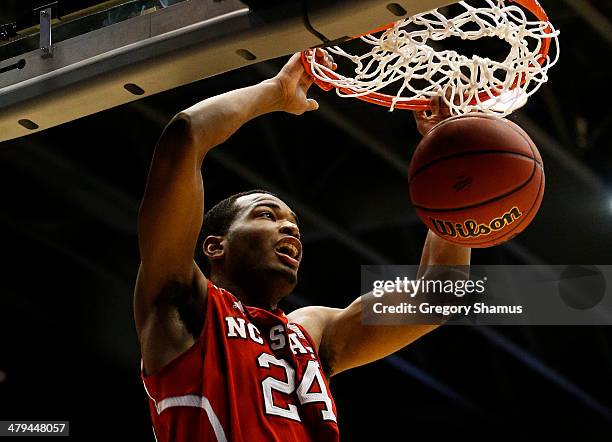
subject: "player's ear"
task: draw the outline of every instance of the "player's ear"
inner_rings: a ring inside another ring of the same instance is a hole
[[[203,251],[209,260],[216,260],[222,258],[224,255],[225,250],[224,245],[224,236],[215,236],[211,235],[206,238],[203,243]]]

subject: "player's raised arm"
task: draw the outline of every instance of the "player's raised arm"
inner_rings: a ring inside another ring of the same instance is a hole
[[[279,111],[300,114],[318,107],[317,101],[307,98],[306,93],[312,83],[296,53],[276,76],[253,86],[232,91],[203,101],[177,114],[166,127],[156,147],[150,169],[146,188],[138,216],[138,233],[141,262],[135,290],[135,320],[146,369],[151,373],[193,344],[193,332],[183,316],[191,316],[195,322],[203,317],[203,308],[206,295],[206,279],[193,259],[198,236],[202,225],[204,209],[204,192],[201,167],[206,154],[214,147],[222,143],[247,121],[265,113]],[[325,56],[321,50],[319,56]]]

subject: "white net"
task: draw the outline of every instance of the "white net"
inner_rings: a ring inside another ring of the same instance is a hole
[[[360,37],[370,50],[360,55],[349,54],[339,46],[326,48],[335,58],[344,57],[353,63],[354,71],[347,77],[322,65],[311,56],[306,56],[315,79],[334,85],[339,95],[349,97],[364,97],[393,86],[397,89],[388,99],[387,105],[391,108],[406,108],[417,99],[429,99],[435,96],[443,97],[453,114],[480,112],[507,115],[524,104],[529,96],[536,92],[547,79],[547,70],[556,63],[559,57],[558,32],[550,22],[527,18],[530,12],[514,4],[507,4],[501,0],[479,0],[459,3],[452,8],[461,10],[450,17],[440,9],[420,14],[398,22],[382,33]],[[432,46],[449,37],[457,37],[463,40],[475,40],[485,37],[496,37],[506,42],[509,49],[505,59],[498,61],[476,55],[469,57],[452,50],[437,50]]]

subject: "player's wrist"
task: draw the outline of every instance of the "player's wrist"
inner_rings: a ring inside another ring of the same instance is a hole
[[[264,103],[263,109],[265,109],[265,113],[280,111],[286,111],[286,94],[282,82],[276,77],[274,77],[263,81],[256,86],[261,90]]]

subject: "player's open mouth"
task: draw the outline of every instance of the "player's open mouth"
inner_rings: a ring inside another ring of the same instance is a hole
[[[286,238],[280,241],[275,248],[275,252],[283,262],[290,266],[294,268],[298,268],[301,251],[301,245],[298,239],[292,237],[290,238]]]
[[[282,261],[288,265],[293,268],[297,268],[299,263],[297,260],[293,258],[288,255],[275,251],[276,253]]]

